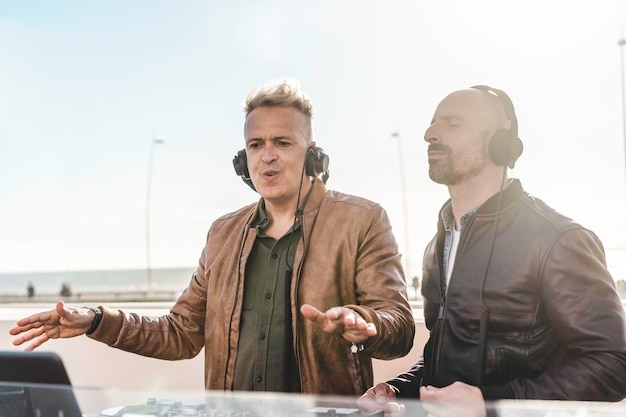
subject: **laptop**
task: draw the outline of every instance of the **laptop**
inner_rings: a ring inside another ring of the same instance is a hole
[[[0,351],[0,417],[31,417],[48,416],[81,417],[81,412],[79,406],[72,390],[71,381],[61,358],[57,353],[45,351]]]

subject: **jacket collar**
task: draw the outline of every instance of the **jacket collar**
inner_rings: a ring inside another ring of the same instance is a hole
[[[318,209],[326,193],[327,189],[324,183],[320,179],[315,179],[310,195],[303,210],[305,214],[314,211]]]
[[[495,194],[480,206],[463,215],[466,222],[471,217],[478,215],[495,215],[496,210],[503,211],[516,201],[524,192],[523,188],[519,179],[512,179],[510,183],[502,191]],[[449,209],[450,211],[451,199],[448,199],[442,206],[438,215],[438,228],[441,232],[445,229],[444,224],[444,212]],[[452,218],[450,221],[454,221]]]
[[[326,193],[327,189],[324,183],[316,178],[312,184],[312,188],[303,210],[304,214],[306,214],[317,210],[319,207]],[[247,222],[248,226],[253,226],[255,219],[259,218],[261,209],[264,205],[263,203],[264,199],[261,197],[257,203],[254,208],[253,214]],[[301,196],[301,200],[304,200],[305,196]]]
[[[508,207],[522,195],[523,189],[519,179],[513,179],[509,185],[500,192],[495,194],[479,207],[476,214],[495,214],[499,207],[500,212]]]
[[[519,179],[512,179],[509,185],[505,187],[502,191],[495,194],[480,206],[470,211],[473,213],[482,214],[495,214],[499,204],[501,211],[513,203],[524,192],[521,183]],[[439,212],[439,219],[441,219],[443,211],[451,205],[451,199],[448,199],[442,206]],[[501,194],[502,196],[501,201],[498,201]]]

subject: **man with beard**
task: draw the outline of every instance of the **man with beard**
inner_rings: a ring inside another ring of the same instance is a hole
[[[451,93],[440,102],[424,138],[428,145],[429,176],[433,181],[447,186],[450,198],[439,211],[437,232],[424,253],[422,287],[425,320],[430,336],[422,355],[410,370],[371,388],[359,399],[363,405],[393,411],[404,407],[398,400],[405,398],[420,399],[431,416],[485,416],[490,410],[491,401],[502,399],[620,401],[626,394],[626,321],[623,307],[607,267],[602,243],[594,233],[555,211],[543,202],[524,191],[519,180],[507,178],[507,167],[513,167],[522,150],[514,107],[509,97],[501,90],[481,85]]]

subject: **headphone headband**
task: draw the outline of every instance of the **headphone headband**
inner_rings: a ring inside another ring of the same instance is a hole
[[[498,89],[485,85],[478,85],[470,87],[476,89],[477,89],[492,95],[499,99],[503,107],[505,114],[511,123],[509,130],[514,138],[518,138],[518,122],[513,103],[509,96],[502,90]]]
[[[523,143],[519,137],[518,128],[518,121],[512,101],[508,95],[504,91],[485,85],[476,85],[471,87],[493,96],[497,98],[503,107],[506,116],[510,121],[510,125],[509,129],[498,129],[492,138],[490,144],[490,154],[492,159],[496,164],[505,166],[514,167],[516,161],[523,152]]]

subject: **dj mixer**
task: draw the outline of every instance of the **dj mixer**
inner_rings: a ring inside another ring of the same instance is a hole
[[[158,400],[150,397],[145,404],[131,405],[108,409],[101,412],[101,417],[136,417],[140,415],[145,416],[168,417],[284,417],[383,417],[384,413],[380,410],[366,410],[344,406],[332,407],[327,404],[302,407],[298,408],[296,404],[284,403],[280,404],[259,402],[255,403],[236,401],[192,401]]]

